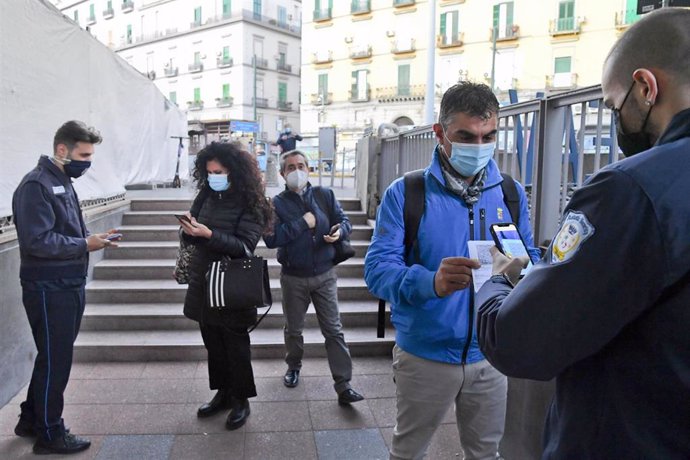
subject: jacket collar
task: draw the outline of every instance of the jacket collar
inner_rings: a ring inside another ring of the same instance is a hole
[[[677,113],[672,119],[667,128],[655,145],[661,145],[673,142],[686,137],[690,137],[690,108],[689,108]]]
[[[441,163],[439,157],[442,153],[440,152],[439,145],[437,145],[434,150],[431,163],[427,169],[431,175],[433,175],[445,188],[446,182],[441,169]],[[484,185],[484,189],[490,188],[499,184],[503,180],[498,167],[494,160],[492,158],[487,165],[487,174]]]
[[[62,184],[66,186],[71,185],[71,181],[69,177],[55,165],[51,159],[46,155],[41,155],[38,162],[38,165],[44,168],[56,177]]]

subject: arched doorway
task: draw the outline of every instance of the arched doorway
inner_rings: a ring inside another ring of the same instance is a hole
[[[408,117],[406,116],[402,116],[395,119],[393,123],[397,125],[398,126],[414,126],[414,122]]]

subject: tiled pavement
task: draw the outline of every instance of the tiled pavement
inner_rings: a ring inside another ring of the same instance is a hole
[[[284,387],[281,380],[286,366],[281,360],[254,360],[254,367],[258,396],[250,400],[251,414],[245,426],[233,432],[224,429],[226,412],[203,420],[196,417],[196,408],[214,394],[208,388],[206,362],[75,363],[65,397],[64,419],[74,433],[90,438],[93,444],[89,450],[66,458],[107,460],[170,459],[273,459],[326,460],[386,459],[395,419],[395,387],[393,383],[390,358],[355,358],[352,385],[367,398],[349,407],[338,406],[326,359],[305,359],[300,384],[294,390]],[[26,388],[0,410],[0,459],[33,458],[31,441],[14,436],[13,430]],[[450,410],[428,450],[428,459],[460,459],[460,445],[453,414]]]

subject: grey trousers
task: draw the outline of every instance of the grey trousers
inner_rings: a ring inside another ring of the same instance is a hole
[[[393,352],[393,366],[397,397],[397,417],[392,439],[390,459],[422,459],[434,434],[451,405],[455,403],[456,419],[465,460],[494,460],[504,431],[507,395],[507,378],[490,365],[486,360],[471,364],[462,365],[437,362],[414,356],[395,345]]]
[[[328,361],[333,378],[335,391],[339,393],[350,388],[350,382],[352,374],[352,363],[349,351],[344,339],[337,301],[337,277],[334,268],[324,273],[313,277],[298,277],[282,274],[280,278],[282,293],[283,314],[285,319],[284,336],[286,348],[286,361],[289,370],[301,370],[304,347],[303,331],[306,314],[309,304],[313,302],[320,328],[325,340]]]

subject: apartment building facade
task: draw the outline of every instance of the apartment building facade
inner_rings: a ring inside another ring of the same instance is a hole
[[[423,124],[424,102],[427,84],[434,84],[436,114],[444,91],[457,81],[466,79],[492,84],[501,102],[508,103],[508,90],[516,89],[521,100],[534,97],[537,92],[558,92],[599,83],[603,61],[612,44],[625,29],[637,19],[636,0],[466,0],[435,0],[434,31],[430,31],[429,0],[309,0],[304,2],[302,64],[302,131],[307,134],[317,132],[320,126],[337,126],[342,147],[350,149],[366,129],[375,129],[382,123],[410,126]],[[433,34],[435,71],[434,82],[428,82],[427,64],[429,33]]]
[[[275,140],[279,131],[288,123],[299,129],[301,14],[301,0],[52,0],[54,5],[66,16],[81,26],[143,74],[154,81],[164,95],[186,112],[192,129],[206,129],[212,139],[228,137],[231,121],[256,121],[259,127],[255,137],[262,140]],[[237,126],[252,126],[239,122]]]

